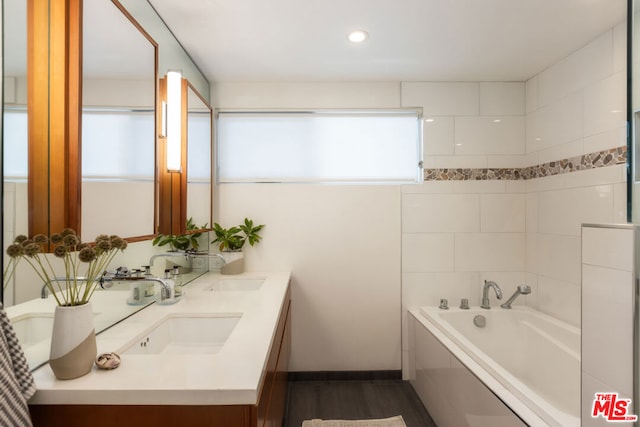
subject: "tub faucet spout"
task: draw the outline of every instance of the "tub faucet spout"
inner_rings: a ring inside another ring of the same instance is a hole
[[[531,293],[531,289],[529,285],[519,285],[514,293],[505,303],[501,304],[502,309],[512,309],[511,305],[514,301],[519,295],[527,295]]]
[[[497,299],[502,299],[502,292],[500,288],[495,281],[489,281],[485,280],[482,293],[482,297],[481,308],[486,309],[490,309],[489,290],[489,288],[493,288],[496,294]]]

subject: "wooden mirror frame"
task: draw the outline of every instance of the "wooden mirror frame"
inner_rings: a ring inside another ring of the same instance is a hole
[[[42,234],[49,235],[68,227],[80,232],[81,186],[81,83],[82,71],[82,0],[27,0],[28,52],[27,56],[28,104],[30,114],[28,126],[29,148],[28,162],[29,166],[28,179],[29,235]]]
[[[28,213],[29,235],[44,234],[48,236],[65,228],[72,228],[81,234],[81,228],[82,70],[82,0],[27,0],[28,64],[27,68],[29,121],[28,126],[29,149],[28,198]],[[182,172],[167,172],[164,142],[159,136],[156,140],[156,174],[155,232],[165,234],[186,234],[186,126],[183,126],[182,149]],[[161,78],[159,84],[156,111],[157,136],[162,123],[160,103],[166,99],[166,85]],[[135,25],[141,28],[117,0],[112,1]],[[182,82],[183,105],[187,104],[187,82],[184,78]],[[126,240],[133,241],[152,239],[153,235],[130,238]],[[186,124],[187,111],[185,106],[182,121]]]

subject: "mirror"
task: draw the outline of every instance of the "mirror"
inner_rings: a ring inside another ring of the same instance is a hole
[[[124,3],[116,0],[94,0],[84,2],[85,13],[91,14],[94,6],[103,9],[96,14],[102,22],[108,14],[120,23],[109,26],[91,22],[88,14],[83,37],[88,47],[85,69],[84,111],[83,118],[85,127],[93,126],[90,115],[116,112],[134,116],[134,121],[154,110],[157,81],[154,72],[161,63],[164,69],[182,69],[205,104],[209,97],[209,84],[147,1],[129,0],[125,6],[126,11],[134,20],[129,20],[119,8]],[[5,250],[17,234],[28,234],[27,169],[28,137],[26,68],[27,59],[27,0],[4,0],[2,18],[3,36],[3,74],[4,84],[2,117],[4,122],[2,135],[4,172],[3,241]],[[26,264],[22,262],[5,291],[3,302],[12,321],[26,320],[24,324],[47,325],[49,315],[54,309],[53,298],[40,299],[41,281]],[[96,314],[95,325],[98,333],[144,307],[127,304],[128,284],[119,284],[106,291],[97,291],[92,300]],[[148,264],[152,255],[165,249],[152,246],[150,240],[131,243],[125,252],[116,257],[109,268],[124,266],[135,268]],[[122,200],[139,200],[120,190],[115,191],[118,197],[107,202],[100,191],[84,194],[82,210],[85,214],[93,207],[102,215],[107,204],[116,203],[124,211]],[[108,69],[100,55],[129,54],[134,45],[143,62],[137,69],[145,69],[144,76],[136,75],[129,63],[132,59],[110,59],[111,63],[119,63],[119,69]],[[125,159],[143,170],[142,174],[148,177],[149,170],[145,163],[148,156],[155,170],[154,153],[148,154],[149,146],[145,145],[142,153],[137,151]],[[107,139],[101,139],[105,144],[139,131],[137,126],[122,129],[112,124]],[[48,350],[28,354],[30,367],[34,370],[48,359]],[[107,232],[102,225],[91,232],[91,218],[82,221],[84,240],[92,240],[95,234]],[[145,228],[132,231],[133,235],[152,234],[154,221],[150,219]],[[126,31],[129,35],[124,38],[126,45],[109,44],[117,33]],[[204,273],[195,269],[182,279],[186,283]],[[160,258],[152,270],[154,275],[159,275],[166,259]],[[206,232],[201,241],[201,247],[206,250],[209,237]],[[127,97],[122,101],[123,91],[111,91],[117,81]],[[151,40],[155,40],[158,46],[157,57]],[[106,92],[114,96],[108,99],[99,97]],[[151,148],[155,147],[155,130],[153,130]],[[105,178],[98,171],[91,178]],[[145,198],[154,197],[145,192]],[[197,206],[211,205],[199,202]],[[40,347],[48,349],[46,342]]]
[[[28,149],[27,104],[27,8],[25,0],[4,0],[3,25],[4,34],[11,34],[13,37],[4,37],[3,60],[3,125],[2,129],[3,151],[3,199],[4,203],[3,214],[3,252],[18,234],[27,234],[28,229],[27,216],[27,159]],[[3,301],[10,304],[15,300],[14,286],[9,286],[4,289]]]
[[[211,227],[212,197],[211,177],[212,165],[212,109],[204,99],[191,84],[188,83],[187,107],[187,218],[191,218],[195,225]]]
[[[156,43],[110,1],[92,1],[84,3],[83,14],[82,160],[82,215],[81,222],[82,236],[86,239],[92,239],[99,234],[115,234],[126,237],[139,236],[152,236],[155,232],[155,161]]]

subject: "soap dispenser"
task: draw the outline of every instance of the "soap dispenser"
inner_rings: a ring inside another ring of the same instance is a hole
[[[153,299],[154,293],[154,286],[153,282],[145,281],[140,286],[140,290],[143,301],[146,302],[149,298]],[[143,272],[144,270],[143,277],[148,278],[153,276],[151,273],[151,268],[148,264],[147,265],[142,266]]]
[[[176,298],[180,298],[183,294],[183,284],[182,279],[180,275],[179,268],[181,268],[177,265],[174,265],[172,271],[172,278],[174,282],[174,293]]]
[[[174,300],[176,298],[175,291],[175,283],[173,279],[171,277],[171,269],[165,269],[165,274],[163,280],[167,285],[168,289],[167,291],[168,293],[164,299],[170,300]],[[165,292],[164,288],[161,292]]]

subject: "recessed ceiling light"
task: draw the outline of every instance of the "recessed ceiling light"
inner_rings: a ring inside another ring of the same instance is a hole
[[[350,42],[355,43],[359,43],[363,42],[368,39],[368,35],[369,36],[367,32],[362,30],[356,30],[349,33],[348,38]]]

